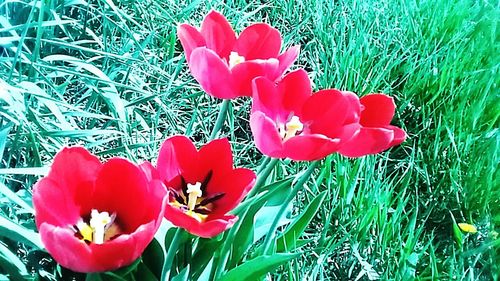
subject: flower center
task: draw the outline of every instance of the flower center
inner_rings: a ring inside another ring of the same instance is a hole
[[[232,68],[236,65],[245,61],[245,57],[244,56],[240,56],[238,53],[233,51],[233,52],[230,53],[229,60],[229,67]]]
[[[294,115],[290,119],[285,125],[281,124],[279,127],[279,132],[281,137],[283,141],[286,141],[292,137],[297,135],[300,131],[302,131],[304,127],[302,122],[300,122],[299,117],[298,117]]]
[[[115,221],[117,215],[114,213],[110,216],[108,212],[99,212],[98,210],[92,209],[90,217],[89,223],[87,223],[82,219],[79,220],[75,226],[76,235],[80,236],[82,241],[92,242],[96,244],[102,244],[106,241],[110,240],[116,236],[122,233],[121,229]]]
[[[207,218],[208,214],[212,212],[214,207],[213,203],[221,198],[226,194],[222,193],[216,193],[208,195],[206,191],[206,187],[212,175],[210,171],[203,182],[197,182],[193,184],[189,183],[186,183],[185,179],[181,176],[181,193],[170,187],[171,194],[170,205],[183,211],[183,212],[201,222]]]

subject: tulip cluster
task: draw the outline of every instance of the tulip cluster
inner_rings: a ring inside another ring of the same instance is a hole
[[[138,258],[151,241],[163,218],[197,236],[207,238],[214,237],[233,225],[238,218],[228,213],[238,205],[255,184],[256,174],[247,168],[234,168],[230,144],[226,138],[214,140],[198,149],[188,137],[179,135],[166,139],[161,146],[155,166],[148,162],[137,165],[124,158],[113,158],[104,163],[82,147],[63,148],[55,157],[49,174],[37,182],[33,189],[33,201],[36,214],[36,224],[47,251],[63,266],[79,272],[98,272],[112,270],[129,264]],[[185,23],[178,27],[178,36],[183,47],[191,73],[207,93],[220,99],[231,99],[243,96],[252,96],[250,125],[256,147],[265,155],[275,158],[287,158],[298,161],[318,160],[336,152],[349,157],[358,157],[383,151],[404,141],[406,134],[402,129],[390,125],[395,109],[393,98],[383,94],[371,94],[358,98],[353,92],[330,89],[312,92],[310,80],[305,70],[299,69],[285,74],[299,55],[299,47],[295,46],[280,54],[282,42],[280,33],[274,28],[264,23],[251,24],[237,36],[224,16],[212,10],[204,19],[199,29]]]

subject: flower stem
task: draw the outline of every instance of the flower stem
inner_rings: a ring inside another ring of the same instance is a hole
[[[212,130],[211,134],[210,135],[210,140],[211,140],[215,139],[218,133],[222,127],[224,123],[225,120],[228,107],[229,107],[230,101],[229,99],[224,99],[221,105],[221,107],[215,125]]]
[[[317,166],[320,161],[316,161],[311,163],[304,173],[300,177],[296,183],[293,187],[290,193],[281,206],[270,227],[269,231],[266,236],[263,245],[263,249],[262,254],[270,254],[270,249],[271,243],[273,239],[278,226],[278,224],[289,204],[297,194],[298,192],[309,178]]]
[[[177,228],[177,229],[172,240],[168,249],[167,255],[163,265],[161,277],[161,281],[165,281],[169,280],[170,271],[173,263],[174,258],[179,247],[179,245],[181,238],[183,234],[183,229],[181,228]]]
[[[263,185],[276,165],[279,161],[279,159],[277,158],[272,158],[266,165],[265,167],[258,175],[255,185],[250,191],[246,197],[247,199],[251,198],[256,195],[261,186]]]

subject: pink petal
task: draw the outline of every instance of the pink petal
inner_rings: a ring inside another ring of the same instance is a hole
[[[393,131],[381,128],[369,128],[363,127],[359,132],[359,133],[350,140],[342,145],[339,151],[339,153],[345,156],[350,157],[359,157],[371,154],[375,154],[383,151],[389,147],[389,145],[393,139],[394,135]]]
[[[278,158],[284,158],[283,146],[281,138],[275,124],[273,120],[269,119],[265,114],[259,111],[255,111],[251,113],[250,120],[250,125],[256,147],[264,154],[271,157]]]
[[[221,14],[217,12],[212,10],[207,15],[204,19],[201,28],[201,33],[205,40],[207,48],[212,50],[221,58],[227,59],[230,53],[233,48],[236,41],[236,36],[231,26],[225,17]]]
[[[286,157],[296,161],[312,161],[321,159],[333,153],[338,150],[340,139],[331,139],[326,137],[322,135],[298,135],[284,142],[284,149]]]
[[[182,173],[186,180],[196,182],[197,178],[196,172],[198,164],[198,151],[190,139],[185,136],[178,135],[180,136],[174,136],[169,138],[164,141],[160,149],[157,162],[157,168],[160,178],[165,181],[171,181]]]
[[[364,108],[361,113],[361,118],[360,122],[362,126],[369,127],[382,127],[389,124],[394,116],[395,108],[395,104],[393,98],[383,94],[370,94],[362,97],[360,101]]]
[[[260,111],[273,120],[279,120],[283,122],[288,118],[290,112],[286,111],[283,106],[283,96],[284,92],[279,91],[274,82],[265,77],[257,77],[252,81],[253,90],[252,111]]]
[[[231,99],[241,95],[236,90],[235,84],[239,86],[238,82],[234,82],[227,64],[213,51],[203,47],[201,47],[193,50],[191,54],[189,66],[193,76],[200,84],[204,91],[215,97],[223,99]]]
[[[391,130],[394,132],[394,137],[392,141],[389,145],[390,147],[395,146],[401,144],[407,137],[407,135],[405,131],[395,126],[389,125],[384,127],[384,128]]]
[[[143,223],[145,218],[152,221],[157,214],[147,213],[151,210],[143,205],[149,201],[156,199],[161,202],[162,198],[149,198],[150,192],[149,185],[146,177],[139,167],[122,158],[113,158],[104,163],[99,173],[95,185],[92,204],[83,212],[90,215],[91,209],[96,209],[99,211],[106,211],[110,213],[116,212],[117,217],[123,225],[122,226],[128,232],[134,231]],[[157,206],[160,202],[155,202]]]
[[[297,58],[300,52],[300,47],[301,46],[297,45],[290,48],[286,51],[280,55],[278,57],[279,63],[279,67],[278,71],[279,75],[282,75],[290,68]]]
[[[217,139],[210,142],[201,147],[199,151],[199,164],[198,169],[202,171],[202,178],[200,178],[200,182],[205,178],[209,171],[212,171],[213,175],[212,177],[216,177],[231,171],[233,166],[233,161],[231,147],[229,142],[227,138],[223,138],[221,139]]]
[[[181,24],[177,30],[177,34],[183,47],[187,61],[189,64],[191,54],[194,49],[199,47],[206,46],[205,41],[201,34],[197,29],[190,25],[186,24]]]
[[[349,93],[345,93],[334,89],[329,90],[322,90],[312,95],[304,104],[301,118],[303,122],[310,122],[309,128],[310,133],[326,135],[330,138],[339,138],[343,132],[343,126],[349,124],[345,122],[354,118],[352,116],[359,116],[359,102],[355,99],[349,98]]]
[[[281,36],[278,30],[264,23],[259,23],[248,26],[243,31],[239,36],[236,42],[234,49],[239,55],[243,56],[246,60],[263,59],[275,58],[278,56],[281,46]]]
[[[267,60],[259,60],[247,61],[240,63],[236,65],[232,68],[232,77],[234,81],[239,96],[252,96],[252,80],[257,77],[262,76],[266,77],[273,81],[276,79],[277,75],[276,75],[279,64],[278,59],[269,59]]]
[[[224,215],[237,206],[253,186],[254,186],[256,177],[255,173],[251,170],[243,168],[239,168],[229,171],[225,174],[220,176],[214,177],[207,190],[207,194],[225,193],[223,197],[213,203],[214,207],[211,215]]]
[[[311,84],[308,75],[304,69],[298,69],[287,74],[283,78],[278,84],[278,90],[282,99],[281,103],[283,108],[289,113],[300,116],[301,114],[302,108],[307,99],[311,96],[312,91],[311,88]]]
[[[165,218],[170,221],[174,225],[185,229],[192,234],[202,237],[206,238],[210,238],[216,236],[230,227],[237,221],[237,217],[231,215],[219,217],[210,220],[210,215],[205,222],[200,222],[185,213],[177,208],[167,204],[165,211]]]

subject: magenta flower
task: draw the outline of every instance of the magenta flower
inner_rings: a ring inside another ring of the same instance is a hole
[[[38,181],[33,188],[33,203],[35,211],[35,221],[43,243],[49,253],[61,265],[77,272],[97,272],[113,270],[130,264],[140,256],[146,247],[150,243],[162,220],[164,207],[167,201],[166,191],[161,181],[152,179],[150,175],[152,166],[148,163],[138,166],[123,158],[114,158],[104,163],[80,146],[62,149],[55,157],[48,175]]]
[[[254,93],[250,123],[256,146],[263,154],[276,158],[289,158],[295,160],[304,160],[308,161],[317,160],[339,150],[345,142],[351,139],[359,130],[360,103],[356,95],[350,92],[345,92],[333,89],[320,91],[314,94],[312,92],[309,78],[302,68],[286,75],[277,84],[267,78],[261,77],[254,79],[253,88]]]
[[[383,94],[370,94],[359,98],[362,106],[360,121],[361,128],[359,132],[351,139],[344,144],[339,151],[340,154],[350,157],[359,157],[370,154],[375,154],[383,151],[393,146],[398,145],[404,141],[407,136],[404,130],[390,124],[395,112],[395,104],[393,98]]]
[[[256,77],[263,76],[273,81],[282,76],[285,71],[293,64],[299,54],[299,46],[295,46],[279,55],[282,41],[279,31],[265,23],[259,23],[248,26],[238,37],[224,16],[215,11],[210,11],[204,19],[199,31],[194,27],[188,24],[181,24],[178,28],[178,36],[184,49],[189,67],[193,76],[200,84],[204,91],[217,98],[230,99],[242,96],[251,96],[251,82]]]
[[[169,191],[169,202],[165,209],[165,218],[177,226],[185,229],[192,234],[202,237],[209,238],[217,235],[230,227],[237,221],[238,217],[227,213],[237,206],[254,185],[256,176],[253,171],[243,168],[234,168],[230,144],[226,138],[212,141],[197,150],[193,143],[186,136],[175,136],[167,139],[162,145],[159,153],[157,167],[158,175]]]

